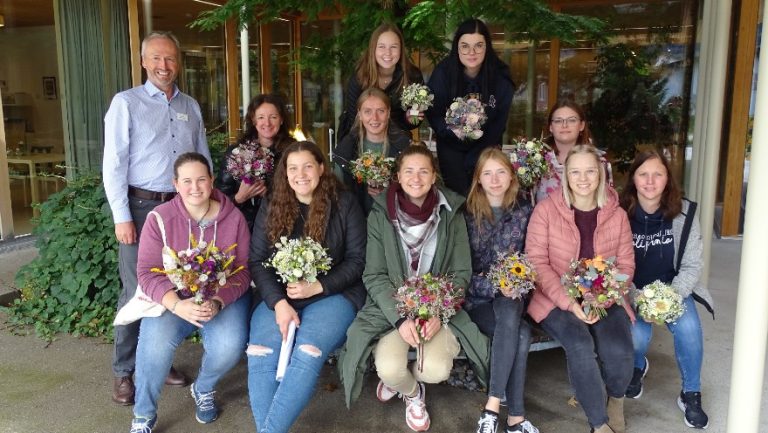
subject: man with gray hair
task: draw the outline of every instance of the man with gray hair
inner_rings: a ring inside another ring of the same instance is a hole
[[[180,66],[180,46],[176,37],[169,32],[152,32],[144,38],[141,47],[142,64],[148,79],[143,85],[118,93],[113,99],[105,118],[105,143],[103,163],[104,186],[113,216],[116,237],[119,244],[119,267],[122,289],[117,305],[118,310],[131,299],[136,291],[138,243],[142,227],[148,214],[155,206],[173,198],[176,194],[173,184],[173,165],[178,155],[188,152],[198,152],[210,159],[201,111],[197,102],[191,97],[179,91],[175,83]],[[128,325],[114,326],[113,387],[113,402],[123,405],[133,405],[135,392],[133,377],[140,321]],[[167,385],[186,386],[189,381],[172,367],[166,380]]]

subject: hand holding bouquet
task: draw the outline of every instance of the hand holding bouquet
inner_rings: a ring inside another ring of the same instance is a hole
[[[656,280],[637,292],[635,299],[639,314],[644,320],[661,325],[668,323],[673,323],[681,317],[685,311],[685,306],[681,295],[676,292],[671,286],[660,281]]]
[[[419,360],[418,368],[423,372],[423,344],[422,337],[424,328],[428,320],[434,317],[439,318],[445,325],[459,311],[464,300],[464,290],[455,286],[448,276],[433,276],[430,272],[423,275],[411,277],[404,281],[403,285],[396,290],[395,297],[397,304],[397,310],[401,317],[415,320],[420,337],[417,356]]]
[[[570,297],[580,303],[587,317],[595,311],[601,319],[607,315],[606,309],[615,304],[623,305],[624,297],[628,290],[627,283],[628,275],[619,273],[615,263],[615,256],[604,260],[600,255],[592,259],[584,258],[572,261],[569,270],[561,277],[561,281]]]
[[[520,299],[525,295],[535,288],[536,273],[533,267],[524,254],[517,252],[511,252],[513,253],[499,254],[497,260],[491,267],[486,275],[492,283],[504,296],[516,299]]]
[[[317,281],[317,275],[326,273],[331,267],[331,260],[326,250],[316,241],[308,237],[296,239],[289,239],[283,235],[275,245],[276,251],[263,266],[267,268],[274,268],[283,283],[291,283],[303,280],[311,283]]]
[[[426,85],[417,83],[412,83],[403,89],[401,97],[401,107],[406,110],[409,117],[409,122],[415,125],[419,120],[419,115],[433,105],[434,95]]]
[[[192,234],[190,236],[191,248],[177,252],[168,247],[163,247],[164,269],[152,268],[152,272],[165,273],[174,284],[180,295],[185,298],[194,297],[195,303],[201,304],[215,296],[219,289],[227,285],[227,279],[242,270],[243,266],[232,269],[231,265],[235,261],[235,256],[229,253],[238,245],[234,244],[222,251],[213,243],[208,243],[204,241],[197,242]]]
[[[259,180],[264,180],[268,174],[272,172],[274,168],[274,156],[270,149],[261,146],[257,143],[249,142],[240,145],[233,149],[227,160],[227,172],[231,174],[235,179],[250,185]]]
[[[394,158],[386,157],[379,153],[369,151],[365,151],[359,158],[351,162],[350,170],[358,183],[365,183],[369,186],[375,188],[380,188],[388,186],[392,176],[394,167]]]
[[[514,149],[510,155],[510,161],[515,169],[518,180],[522,188],[527,190],[531,190],[538,184],[539,180],[549,172],[550,168],[546,158],[546,153],[552,149],[539,139],[531,139],[521,138],[513,141]]]
[[[446,112],[445,120],[447,125],[460,140],[476,140],[482,137],[483,133],[481,128],[487,120],[484,105],[476,95],[469,95],[464,98],[460,97],[456,98],[450,105]]]

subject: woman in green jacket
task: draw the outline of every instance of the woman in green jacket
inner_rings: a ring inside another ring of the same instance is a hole
[[[454,358],[462,347],[483,382],[487,376],[489,353],[488,341],[463,310],[451,318],[447,327],[441,326],[439,319],[431,319],[421,332],[424,342],[423,369],[408,369],[408,350],[418,345],[420,334],[413,320],[402,318],[397,312],[394,294],[406,278],[427,273],[452,276],[455,286],[466,288],[471,274],[471,260],[466,226],[460,209],[464,202],[464,198],[449,190],[436,187],[437,167],[434,157],[426,147],[416,145],[406,148],[399,156],[397,162],[397,181],[392,183],[384,194],[377,196],[368,219],[368,238],[363,278],[368,294],[366,303],[348,330],[346,344],[339,363],[348,405],[360,394],[368,358],[372,352],[380,380],[376,394],[380,401],[387,401],[400,394],[406,403],[406,421],[413,431],[425,431],[431,424],[424,402],[425,390],[423,382],[438,383],[448,378]]]

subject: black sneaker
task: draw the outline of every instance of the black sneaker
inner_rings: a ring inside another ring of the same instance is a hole
[[[496,433],[498,424],[498,414],[489,410],[483,410],[479,419],[477,425],[476,433]]]
[[[638,368],[634,368],[634,372],[631,381],[626,390],[625,395],[627,398],[638,399],[640,398],[643,392],[643,387],[642,380],[646,375],[649,369],[649,362],[646,356],[645,359],[645,365],[643,369]]]
[[[706,429],[708,426],[708,417],[701,407],[701,392],[681,392],[677,400],[678,407],[684,412],[684,420],[686,425],[691,428]]]

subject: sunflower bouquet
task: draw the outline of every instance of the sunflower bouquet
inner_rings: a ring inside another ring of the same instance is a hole
[[[308,237],[288,239],[285,235],[275,244],[276,252],[262,265],[266,268],[274,268],[283,283],[297,282],[303,280],[311,283],[317,281],[317,275],[325,273],[330,270],[332,261],[324,247],[316,241]]]
[[[426,85],[418,83],[412,83],[403,89],[401,97],[401,106],[408,113],[410,124],[416,124],[419,120],[419,114],[425,111],[433,105],[434,95]]]
[[[510,253],[499,253],[497,259],[486,274],[487,278],[492,282],[493,286],[505,296],[515,299],[520,299],[535,288],[535,280],[537,275],[531,264],[524,254],[517,252]]]
[[[584,258],[572,261],[569,270],[561,277],[561,281],[570,297],[581,304],[584,309],[585,314],[589,315],[595,311],[601,318],[606,316],[608,308],[615,304],[623,305],[624,297],[628,290],[627,282],[628,276],[619,272],[615,264],[615,257],[605,259],[600,256],[590,259]]]
[[[241,181],[249,185],[253,184],[256,180],[262,180],[274,170],[274,156],[270,149],[263,147],[253,141],[244,143],[233,149],[226,162],[227,170],[236,180]]]
[[[522,188],[527,190],[531,190],[538,184],[539,180],[547,174],[550,170],[550,165],[546,158],[547,153],[551,150],[542,140],[534,138],[534,139],[521,138],[513,141],[513,149],[510,155],[510,160],[515,170],[519,182]]]
[[[483,104],[477,95],[471,94],[466,97],[459,97],[455,98],[446,111],[445,120],[447,125],[460,140],[477,140],[483,136],[483,132],[481,128],[487,120],[487,115],[485,111],[485,104]]]
[[[360,157],[352,161],[350,165],[350,171],[358,183],[366,183],[368,186],[376,188],[388,186],[393,174],[395,159],[390,157],[385,157],[380,153],[369,151],[364,151]]]
[[[397,310],[401,317],[415,320],[420,337],[429,319],[436,317],[440,319],[443,324],[447,324],[450,319],[460,310],[464,300],[464,290],[454,285],[451,278],[445,275],[439,276],[428,273],[419,276],[414,276],[405,280],[395,293],[396,305]],[[421,372],[423,369],[423,341],[421,341],[417,349],[418,366]]]
[[[234,244],[223,250],[219,249],[214,242],[197,241],[194,236],[190,234],[190,248],[176,252],[168,247],[163,247],[164,269],[152,267],[151,271],[166,274],[174,284],[181,297],[188,298],[193,297],[196,304],[201,304],[215,296],[219,289],[225,286],[229,278],[242,270],[244,265],[233,269],[232,264],[236,257],[230,253],[238,244]]]
[[[634,298],[640,316],[648,322],[652,322],[661,325],[668,323],[672,323],[679,319],[685,312],[685,306],[681,295],[677,293],[673,287],[658,280],[657,280],[641,288],[643,290],[638,290]]]

